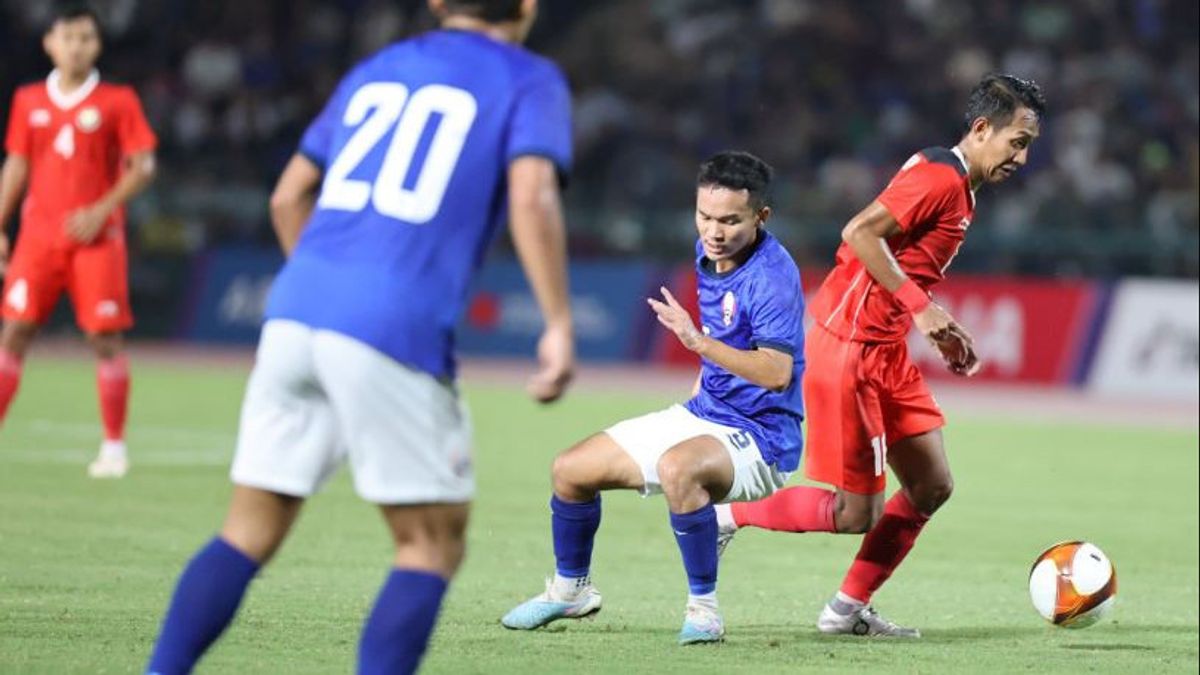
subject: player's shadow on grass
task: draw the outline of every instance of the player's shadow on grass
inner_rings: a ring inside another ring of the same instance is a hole
[[[924,643],[946,643],[950,642],[1025,638],[1044,632],[1040,627],[967,627],[941,630],[937,629],[922,630],[922,639],[885,641],[897,644],[916,645]],[[823,641],[862,640],[859,636],[845,635],[829,635],[821,634],[809,625],[763,624],[748,624],[737,627],[738,633],[770,641],[778,640],[819,642]]]

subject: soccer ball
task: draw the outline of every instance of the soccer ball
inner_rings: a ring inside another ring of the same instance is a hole
[[[1116,599],[1117,581],[1115,569],[1106,555],[1095,545],[1081,541],[1070,541],[1054,545],[1037,557],[1030,571],[1029,590],[1033,605],[1041,616],[1057,626],[1069,628],[1085,628],[1096,623],[1111,611]]]

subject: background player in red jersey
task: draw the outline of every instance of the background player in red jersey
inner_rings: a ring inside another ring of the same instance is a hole
[[[846,224],[835,268],[826,278],[809,307],[814,322],[806,337],[807,370],[802,388],[808,420],[807,477],[836,487],[836,492],[806,485],[785,489],[763,500],[720,507],[722,549],[739,526],[794,532],[867,533],[839,591],[823,610],[816,625],[821,632],[919,638],[919,631],[899,626],[880,617],[869,604],[873,595],[905,558],[929,517],[949,498],[953,485],[941,431],[945,421],[924,380],[907,354],[906,337],[914,323],[940,353],[952,372],[972,376],[980,367],[969,334],[943,309],[931,301],[928,290],[940,281],[964,240],[974,214],[976,188],[1005,180],[1026,163],[1029,146],[1038,136],[1045,101],[1037,84],[1008,75],[987,76],[971,92],[965,118],[966,130],[955,148],[928,148],[912,156],[877,198]],[[891,466],[902,486],[888,501],[884,499],[885,465]]]
[[[131,88],[101,82],[94,66],[101,49],[99,21],[92,11],[82,7],[59,11],[43,38],[44,47],[55,67],[45,81],[23,86],[14,94],[5,146],[7,154],[0,180],[0,274],[4,275],[0,340],[0,425],[18,388],[24,356],[39,326],[46,321],[64,290],[70,295],[78,323],[98,356],[97,383],[105,437],[98,458],[88,468],[92,477],[121,477],[129,468],[123,438],[129,389],[128,365],[123,352],[122,333],[133,325],[128,296],[123,204],[147,185],[153,176],[156,138],[145,119],[137,96]],[[10,258],[9,241],[2,227],[10,220],[23,193],[20,236]]]

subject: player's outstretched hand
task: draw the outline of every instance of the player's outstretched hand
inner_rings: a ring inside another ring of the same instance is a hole
[[[541,403],[551,403],[562,396],[574,375],[574,344],[573,335],[569,327],[547,327],[540,337],[537,350],[540,369],[528,380],[526,388],[528,393],[535,400]]]
[[[957,375],[968,377],[975,375],[981,369],[981,363],[974,349],[971,337],[959,326],[954,324],[947,333],[945,337],[934,342],[948,368]]]
[[[94,205],[87,207],[81,208],[72,213],[67,219],[66,224],[68,235],[77,242],[83,244],[88,244],[95,240],[108,219],[109,211],[102,207]]]
[[[4,233],[0,232],[0,278],[4,277],[6,272],[9,256],[9,242],[8,238]]]
[[[915,314],[913,318],[916,326],[939,353],[951,371],[961,376],[972,376],[979,371],[981,364],[973,346],[973,339],[967,331],[955,322],[952,316],[943,308],[935,303],[931,303],[923,310]]]
[[[690,315],[673,296],[667,288],[659,287],[665,302],[652,298],[647,298],[647,302],[655,313],[658,321],[676,335],[684,347],[692,351],[696,351],[702,342],[703,336],[695,326]]]
[[[966,330],[953,322],[941,337],[931,341],[942,357],[948,368],[954,373],[961,376],[968,377],[975,375],[981,369],[981,363],[973,347],[973,339]]]

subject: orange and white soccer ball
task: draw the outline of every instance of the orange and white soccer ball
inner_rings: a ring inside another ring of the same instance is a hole
[[[1034,562],[1029,579],[1029,590],[1034,607],[1043,618],[1057,626],[1069,628],[1083,628],[1095,624],[1110,612],[1116,600],[1117,582],[1115,569],[1108,557],[1095,545],[1081,541],[1070,541],[1057,544],[1044,551]]]

